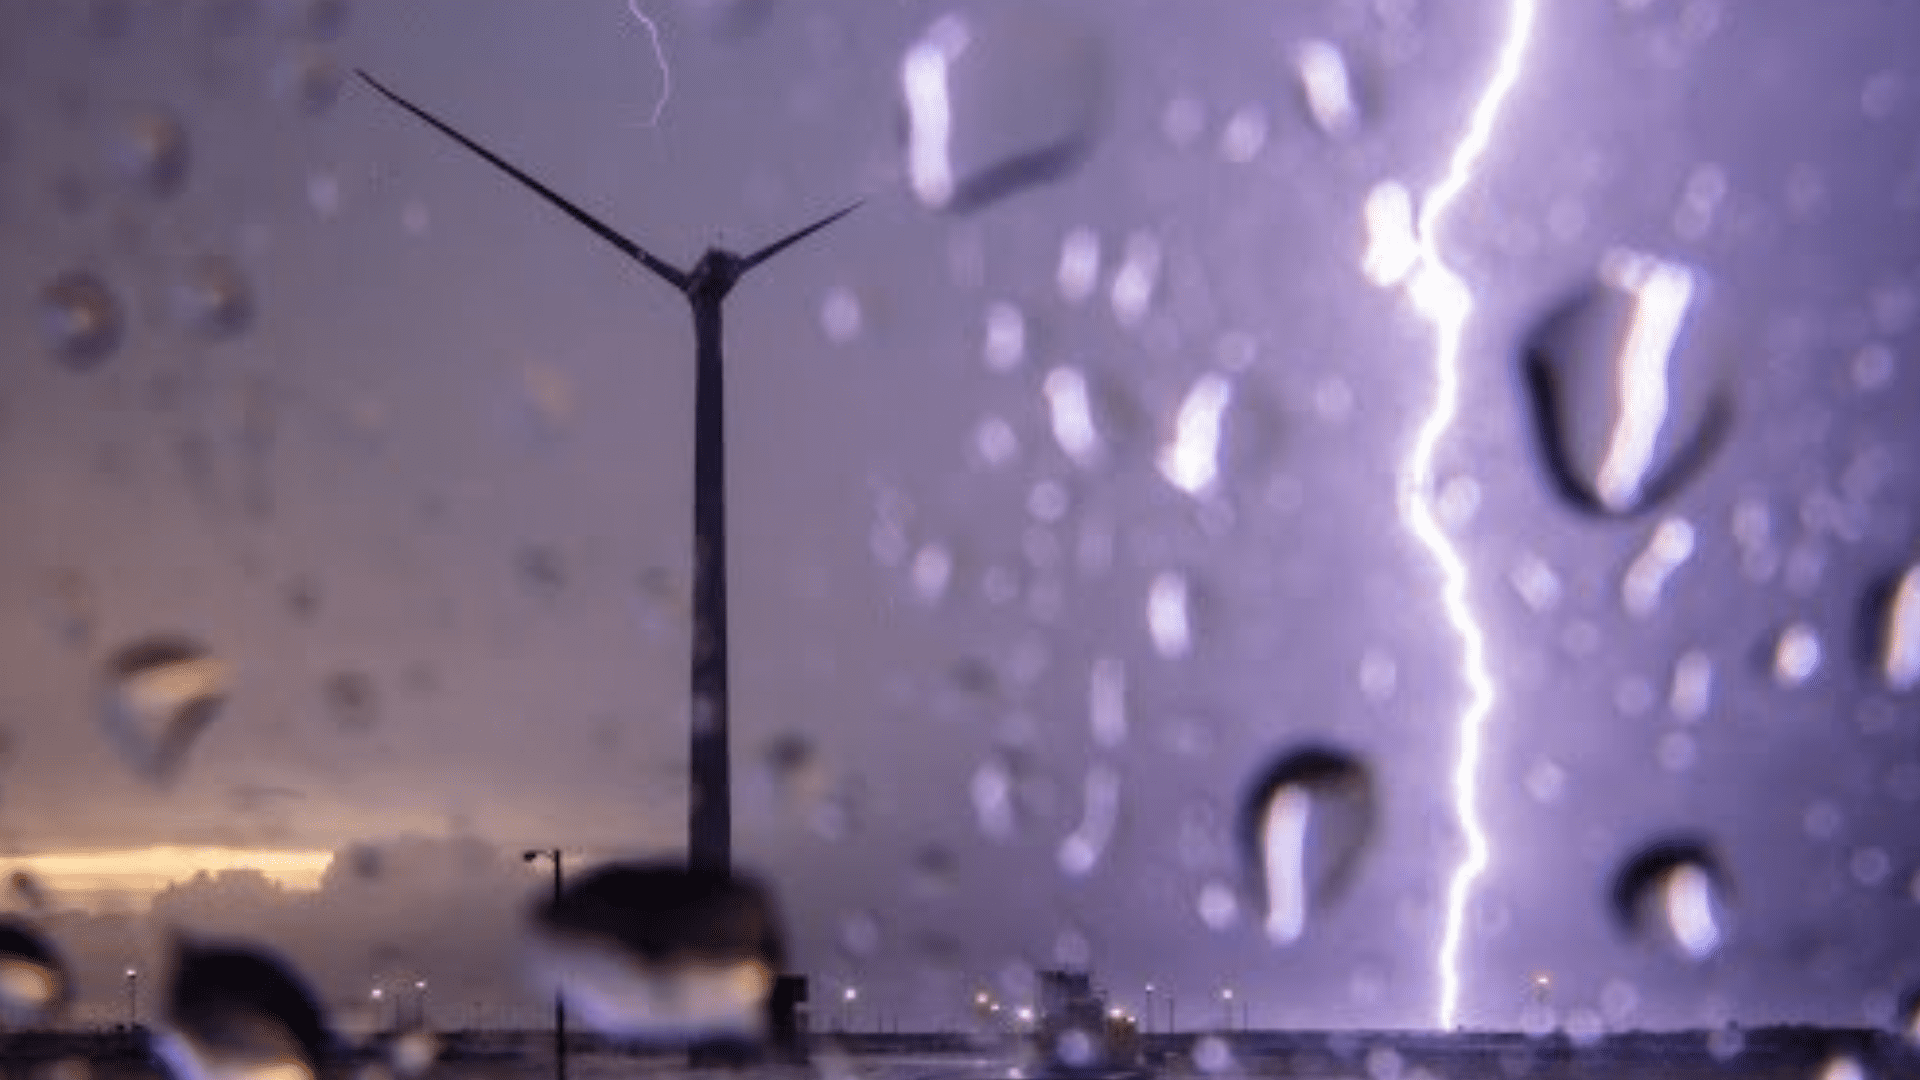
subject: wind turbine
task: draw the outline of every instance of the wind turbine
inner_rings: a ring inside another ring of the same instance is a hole
[[[696,375],[692,611],[690,793],[688,852],[689,869],[731,872],[731,848],[726,571],[722,311],[724,298],[750,270],[858,208],[854,202],[745,256],[710,247],[690,271],[683,271],[650,253],[526,173],[361,71],[359,76],[377,92],[484,159],[630,257],[685,296],[691,306],[696,338]]]

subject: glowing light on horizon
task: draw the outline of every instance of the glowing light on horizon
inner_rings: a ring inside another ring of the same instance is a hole
[[[1535,15],[1535,0],[1512,0],[1506,32],[1492,73],[1440,180],[1422,195],[1416,229],[1418,249],[1409,284],[1410,300],[1435,327],[1435,394],[1432,408],[1419,428],[1399,477],[1397,499],[1401,520],[1437,563],[1443,579],[1441,596],[1445,616],[1462,643],[1461,670],[1468,693],[1460,711],[1458,740],[1451,782],[1454,805],[1466,848],[1450,879],[1446,894],[1445,924],[1437,956],[1439,987],[1437,1021],[1443,1031],[1455,1027],[1460,995],[1459,958],[1468,899],[1474,883],[1490,864],[1490,847],[1478,815],[1475,794],[1484,725],[1497,696],[1486,658],[1485,637],[1468,600],[1469,570],[1438,520],[1433,493],[1435,450],[1452,426],[1459,407],[1459,353],[1474,298],[1468,285],[1443,261],[1438,231],[1446,215],[1466,187],[1492,138],[1498,112],[1517,80]]]
[[[0,872],[27,871],[60,898],[63,907],[90,895],[110,893],[126,896],[156,893],[175,883],[185,882],[201,871],[256,870],[285,889],[316,891],[335,853],[323,850],[277,850],[163,845],[137,849],[45,853],[0,859]]]

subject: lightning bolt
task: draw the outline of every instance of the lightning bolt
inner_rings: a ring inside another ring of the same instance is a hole
[[[1440,250],[1439,228],[1467,185],[1491,140],[1499,110],[1516,82],[1534,21],[1535,0],[1512,0],[1497,62],[1439,181],[1422,195],[1416,227],[1417,253],[1409,286],[1412,303],[1435,326],[1435,390],[1433,406],[1419,429],[1398,478],[1397,501],[1401,520],[1437,563],[1443,580],[1441,595],[1445,616],[1460,640],[1462,677],[1468,691],[1460,713],[1456,756],[1451,781],[1455,811],[1465,842],[1465,852],[1454,869],[1447,889],[1445,924],[1437,959],[1439,982],[1438,1027],[1449,1031],[1455,1026],[1460,990],[1459,958],[1467,902],[1475,881],[1489,867],[1490,850],[1474,798],[1485,723],[1495,702],[1495,687],[1487,665],[1485,636],[1468,601],[1469,574],[1465,562],[1438,522],[1432,496],[1434,458],[1437,446],[1451,428],[1458,411],[1461,342],[1474,300],[1468,284],[1444,262]]]
[[[628,11],[645,29],[649,35],[653,52],[662,77],[662,91],[645,126],[650,127],[656,126],[672,92],[671,71],[664,53],[657,24],[654,19],[644,13],[639,6],[639,0],[627,0]]]

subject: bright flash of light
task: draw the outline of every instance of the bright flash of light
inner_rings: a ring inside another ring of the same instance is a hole
[[[1455,811],[1465,842],[1465,852],[1453,870],[1446,893],[1445,923],[1437,958],[1439,985],[1437,1023],[1443,1031],[1454,1028],[1460,996],[1459,960],[1467,901],[1476,880],[1490,864],[1490,847],[1478,815],[1475,794],[1484,726],[1495,701],[1495,687],[1487,664],[1485,638],[1468,598],[1469,574],[1465,563],[1438,521],[1433,494],[1435,449],[1452,426],[1459,407],[1460,350],[1473,299],[1469,285],[1445,263],[1440,250],[1440,229],[1447,214],[1470,181],[1491,140],[1499,110],[1516,83],[1534,22],[1535,0],[1512,0],[1497,62],[1439,181],[1422,195],[1416,229],[1418,249],[1409,287],[1413,304],[1434,326],[1435,393],[1431,410],[1419,428],[1399,476],[1397,499],[1402,522],[1429,552],[1441,572],[1444,615],[1462,643],[1461,670],[1468,694],[1460,710],[1456,754],[1451,781]]]
[[[643,12],[639,6],[639,0],[628,0],[627,7],[631,16],[644,27],[649,36],[654,57],[661,74],[662,88],[646,126],[651,127],[657,126],[660,117],[672,93],[672,83],[671,70],[664,52],[657,24],[654,19]]]

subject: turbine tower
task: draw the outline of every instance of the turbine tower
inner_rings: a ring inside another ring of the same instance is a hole
[[[633,259],[681,293],[691,305],[696,339],[696,376],[690,708],[691,712],[688,858],[690,869],[731,872],[728,643],[727,624],[722,308],[725,297],[748,271],[851,212],[860,204],[851,204],[746,256],[716,248],[707,249],[689,273],[663,261],[502,158],[360,71],[359,75],[374,90],[499,169]]]

